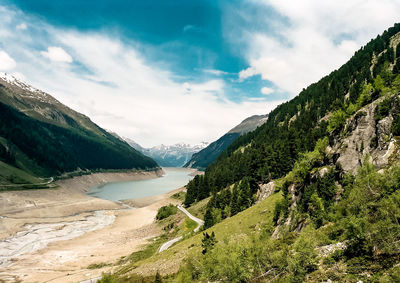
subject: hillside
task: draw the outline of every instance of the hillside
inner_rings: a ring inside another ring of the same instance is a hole
[[[51,96],[22,82],[4,73],[0,78],[0,161],[6,164],[8,168],[15,168],[15,170],[7,170],[10,174],[1,173],[0,184],[21,183],[32,183],[28,175],[32,177],[43,177],[58,176],[70,171],[78,171],[112,169],[152,169],[157,167],[156,162],[133,149],[126,143],[116,138],[95,124],[87,117],[65,106]],[[19,174],[20,170],[27,174]]]
[[[266,123],[255,131],[239,138],[220,155],[216,162],[209,166],[203,176],[197,176],[188,183],[185,205],[204,212],[204,233],[185,239],[166,252],[137,262],[131,262],[109,278],[128,280],[135,273],[146,282],[153,280],[155,272],[160,272],[167,281],[186,282],[400,282],[400,234],[400,59],[400,24],[396,24],[362,48],[343,66],[302,91],[298,96],[272,111]]]
[[[186,163],[184,167],[201,169],[203,170],[210,164],[216,160],[220,154],[240,136],[252,131],[266,122],[268,115],[255,115],[246,119],[232,129],[216,141],[212,143],[197,153],[193,154],[193,155],[190,161]]]

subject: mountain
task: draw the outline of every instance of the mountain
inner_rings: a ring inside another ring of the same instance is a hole
[[[133,140],[128,138],[120,138],[124,140],[128,143],[128,144],[136,150],[143,153],[143,151],[146,149],[144,148]]]
[[[148,280],[154,280],[154,274],[165,274],[165,280],[182,282],[400,282],[400,85],[400,24],[396,24],[363,47],[344,65],[303,90],[298,96],[274,109],[269,115],[267,122],[255,130],[236,139],[206,170],[204,175],[198,175],[188,183],[185,204],[190,212],[204,218],[204,232],[185,238],[167,251],[120,268],[109,281],[123,281],[135,275],[130,271],[135,268],[138,282],[145,274]]]
[[[255,115],[246,119],[232,129],[216,141],[212,143],[197,153],[193,154],[193,155],[189,162],[185,163],[185,167],[202,169],[203,170],[210,164],[215,161],[222,152],[240,136],[252,131],[253,131],[267,121],[268,115]]]
[[[7,167],[7,174],[2,174],[5,170],[0,173],[0,184],[13,183],[31,183],[26,176],[41,177],[58,176],[67,172],[108,169],[151,169],[159,167],[155,161],[133,149],[129,145],[110,134],[95,124],[87,117],[67,107],[51,96],[7,74],[0,74],[0,161],[2,166]]]
[[[253,132],[239,137],[222,153],[216,162],[208,166],[203,176],[197,176],[188,183],[185,204],[199,209],[198,205],[205,202],[204,225],[209,234],[204,236],[203,243],[213,238],[206,255],[190,259],[197,264],[183,264],[176,278],[195,278],[196,274],[202,274],[199,280],[238,282],[242,281],[283,282],[399,282],[400,228],[398,220],[400,210],[400,24],[396,24],[356,52],[346,64],[303,90],[298,96],[274,109],[269,115],[267,122]],[[249,226],[252,230],[247,237],[240,231],[229,239],[223,234],[218,238],[222,228],[230,225],[234,229],[238,221],[245,231]],[[243,215],[267,214],[272,211],[266,223],[249,225]],[[231,266],[247,266],[245,271],[232,274]],[[265,209],[256,211],[257,202],[261,202]]]
[[[172,145],[163,145],[156,146],[149,148],[144,148],[134,141],[130,139],[125,138],[128,144],[145,155],[150,157],[154,159],[160,166],[169,167],[181,167],[189,161],[193,154],[194,154],[205,148],[209,144],[205,142],[196,145],[192,145],[183,143],[179,143]]]

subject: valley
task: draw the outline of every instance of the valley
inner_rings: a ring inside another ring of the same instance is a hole
[[[34,281],[61,282],[78,281],[98,276],[112,268],[109,263],[127,255],[147,243],[148,239],[158,236],[161,232],[159,227],[154,221],[158,208],[169,203],[180,203],[175,199],[171,199],[172,195],[182,190],[177,188],[185,184],[185,179],[177,180],[168,186],[168,178],[162,176],[166,173],[160,170],[155,172],[98,173],[55,182],[58,187],[50,190],[39,190],[0,192],[1,203],[0,208],[0,279],[8,281],[13,281],[17,278],[30,282]],[[129,206],[119,202],[102,199],[88,195],[87,192],[96,185],[105,185],[110,182],[123,181],[131,183],[158,180],[159,186],[163,184],[163,178],[167,178],[163,191],[159,189],[150,193],[146,197],[124,200]],[[101,263],[107,263],[103,268],[92,270],[87,267]],[[195,171],[184,169],[177,169],[187,176]],[[174,180],[174,169],[165,169],[168,175],[172,174]]]
[[[399,0],[341,1],[206,1],[93,1],[4,0],[0,4],[0,282],[57,283],[187,283],[192,282],[251,283],[400,283],[400,13]]]

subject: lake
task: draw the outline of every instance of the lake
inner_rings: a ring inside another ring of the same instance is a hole
[[[163,168],[165,175],[161,177],[153,179],[134,181],[114,182],[105,184],[105,185],[94,187],[87,193],[89,195],[103,199],[114,201],[147,197],[162,194],[184,186],[194,177],[189,175],[193,171],[185,168]]]

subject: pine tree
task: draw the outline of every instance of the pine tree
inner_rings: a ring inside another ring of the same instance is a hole
[[[237,184],[235,184],[233,190],[232,198],[231,203],[231,214],[232,216],[238,214],[236,213],[240,212],[239,196],[239,192],[238,189]]]
[[[393,73],[396,74],[400,74],[400,57],[398,57],[397,61],[394,67],[393,68]],[[400,54],[400,49],[399,52]]]
[[[399,43],[396,48],[396,58],[400,58],[400,43]]]
[[[158,271],[157,272],[155,277],[155,281],[153,282],[158,283],[162,283],[162,278]]]
[[[394,63],[395,57],[395,52],[393,48],[391,47],[387,50],[386,55],[386,60],[390,62],[390,63]]]
[[[196,201],[197,189],[197,188],[192,180],[187,184],[186,188],[187,192],[185,197],[185,201],[184,202],[185,206],[189,206]]]
[[[203,232],[202,247],[203,248],[202,253],[203,255],[207,253],[208,251],[212,250],[217,242],[214,231],[213,231],[210,236],[206,231],[204,234]]]
[[[214,224],[214,220],[212,214],[211,207],[208,207],[204,216],[204,229],[206,229],[213,226]]]

